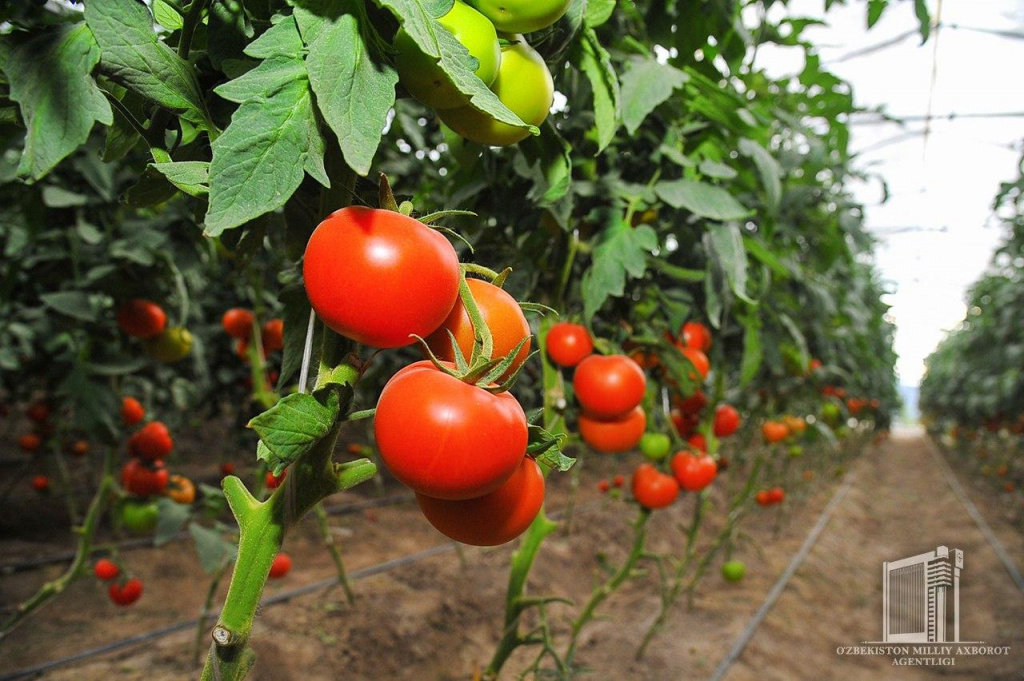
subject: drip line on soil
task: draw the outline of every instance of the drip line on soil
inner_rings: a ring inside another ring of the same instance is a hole
[[[1013,581],[1020,591],[1024,594],[1024,579],[1001,543],[969,497],[950,466],[931,441],[927,439],[927,447],[939,462],[939,466],[951,487],[995,552]]]
[[[380,498],[333,506],[326,509],[328,515],[335,516],[348,515],[372,508],[387,507],[414,500],[413,494],[407,493],[402,493]],[[0,575],[5,575],[28,571],[52,564],[71,562],[76,554],[73,550],[63,553],[15,562],[0,564]],[[129,550],[155,547],[153,537],[144,537],[125,540],[116,544],[117,550]],[[170,537],[166,543],[178,541],[191,537],[190,532],[182,531]],[[99,556],[108,555],[111,550],[97,550],[92,555]]]
[[[710,681],[719,681],[740,656],[769,612],[813,547],[836,509],[851,487],[855,479],[855,474],[848,474],[843,484],[830,501],[798,551],[794,556],[786,569],[776,582],[760,607],[736,640],[732,648],[718,666],[712,676]]]
[[[35,677],[47,671],[164,637],[183,630],[193,629],[200,624],[200,618],[196,617],[145,633],[130,637],[35,666],[0,675],[0,681],[12,681]],[[449,542],[351,572],[349,578],[354,581],[384,573],[455,549],[457,542]],[[260,609],[282,603],[306,595],[339,585],[338,577],[333,577],[266,598],[261,601]],[[600,505],[602,500],[595,500],[576,507],[575,513],[585,512]],[[203,620],[213,620],[219,615],[219,611],[209,613]],[[565,515],[564,510],[550,514],[556,520]],[[395,504],[398,498],[411,498],[411,495],[395,495],[391,498]],[[345,507],[358,505],[352,504]]]

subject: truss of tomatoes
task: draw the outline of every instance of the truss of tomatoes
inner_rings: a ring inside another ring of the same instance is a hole
[[[545,485],[540,466],[527,455],[529,428],[524,409],[506,389],[529,353],[530,328],[517,301],[497,285],[478,279],[466,279],[466,288],[492,338],[494,360],[475,358],[486,365],[482,373],[466,366],[473,358],[475,332],[459,292],[464,277],[455,250],[447,239],[427,225],[397,211],[352,206],[336,211],[316,228],[307,245],[303,267],[307,296],[320,319],[335,332],[356,342],[378,348],[399,348],[423,339],[429,359],[405,366],[387,382],[376,404],[374,432],[382,460],[394,477],[414,491],[427,520],[445,535],[460,542],[481,546],[502,544],[522,534],[538,514],[543,503]]]

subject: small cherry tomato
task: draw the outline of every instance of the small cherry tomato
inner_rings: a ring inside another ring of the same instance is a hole
[[[272,319],[263,325],[261,336],[264,353],[269,354],[283,349],[283,320],[279,319]]]
[[[721,404],[716,409],[714,420],[713,431],[716,437],[726,437],[733,434],[739,427],[741,421],[739,413],[735,408],[727,404]]]
[[[108,589],[108,594],[111,600],[118,606],[128,606],[138,601],[142,594],[143,589],[143,585],[140,579],[136,578],[131,578],[122,585],[116,582],[112,583]]]
[[[144,339],[152,338],[160,334],[165,328],[167,320],[166,313],[159,305],[151,301],[143,299],[132,299],[123,304],[117,311],[117,323],[122,332],[129,336]]]
[[[275,476],[271,471],[267,471],[265,478],[265,485],[269,490],[273,490],[280,486],[286,477],[287,473],[287,470],[283,470],[279,476]]]
[[[120,573],[120,569],[116,563],[108,559],[103,558],[97,561],[94,566],[94,573],[96,577],[103,581],[109,581],[115,579]]]
[[[689,491],[699,491],[711,484],[717,473],[717,464],[711,457],[705,454],[698,456],[694,456],[687,452],[679,452],[672,459],[671,466],[675,478],[683,489]]]
[[[705,353],[712,347],[712,336],[710,330],[704,324],[697,322],[688,322],[683,325],[681,331],[682,341],[686,346]]]
[[[49,405],[44,402],[36,402],[29,407],[26,412],[26,416],[31,420],[37,423],[41,423],[47,421],[51,413]]]
[[[18,444],[21,449],[27,452],[34,452],[38,450],[42,443],[41,437],[34,433],[26,433],[19,437]]]
[[[44,475],[36,475],[32,481],[32,485],[36,492],[42,494],[47,493],[50,489],[50,483],[48,477]]]
[[[546,350],[553,363],[563,367],[574,367],[593,352],[593,341],[589,332],[584,325],[562,322],[552,325],[546,337]]]
[[[783,489],[779,487],[775,487],[768,490],[768,495],[769,503],[774,504],[781,503],[785,497],[785,493]]]
[[[125,397],[122,401],[121,412],[122,422],[127,426],[134,425],[140,422],[145,417],[145,410],[141,403],[136,399],[132,397]]]
[[[282,578],[289,573],[292,565],[292,561],[288,553],[280,552],[275,557],[272,563],[269,574],[269,578],[276,579]]]

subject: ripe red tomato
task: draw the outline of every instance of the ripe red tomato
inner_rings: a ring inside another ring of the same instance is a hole
[[[702,351],[689,347],[684,347],[679,350],[687,358],[697,371],[702,379],[706,378],[710,370],[710,363],[708,358]],[[696,374],[691,373],[689,377],[693,380],[697,380]]]
[[[452,500],[476,498],[494,491],[517,470],[525,453],[528,439],[527,419],[519,402],[509,393],[492,394],[481,388],[463,382],[440,371],[430,361],[421,361],[403,368],[388,381],[379,397],[374,423],[377,444],[382,459],[396,479],[415,491],[435,498]]]
[[[683,489],[689,491],[699,491],[711,484],[717,473],[717,464],[711,457],[705,454],[698,456],[694,456],[687,452],[679,452],[672,459],[671,466],[675,478]]]
[[[767,421],[762,426],[762,434],[765,441],[770,444],[779,442],[785,439],[789,436],[789,429],[785,424],[774,421]]]
[[[643,372],[637,364],[624,355],[590,355],[580,362],[575,371],[573,383],[577,399],[591,417],[611,419],[625,414],[640,404],[644,397],[646,386],[646,379]]]
[[[133,425],[141,421],[145,415],[145,410],[141,403],[136,399],[132,397],[125,397],[122,401],[121,414],[124,425],[128,426]]]
[[[104,558],[97,561],[94,567],[94,573],[96,577],[103,581],[109,581],[116,578],[120,573],[118,565],[112,561]]]
[[[131,578],[122,585],[116,582],[112,583],[108,589],[108,594],[111,600],[118,606],[127,606],[133,604],[141,597],[143,589],[143,585],[140,579],[136,578]]]
[[[763,506],[767,506],[772,503],[770,497],[769,491],[765,490],[760,490],[756,495],[756,501],[759,505]]]
[[[129,336],[145,339],[157,336],[164,330],[167,320],[166,313],[159,305],[151,301],[143,299],[132,299],[123,304],[117,312],[117,323],[122,332]]]
[[[687,347],[706,353],[712,347],[712,336],[710,331],[704,324],[697,322],[686,322],[681,329],[681,334],[683,342]]]
[[[545,486],[544,477],[538,464],[530,457],[523,457],[519,466],[513,474],[495,490],[480,497],[461,500],[442,500],[416,493],[416,498],[422,512],[429,522],[440,532],[450,538],[463,543],[478,546],[494,546],[508,542],[517,537],[527,529],[539,512],[544,500]]]
[[[233,475],[236,469],[234,462],[224,462],[220,468],[221,476],[225,477],[229,475]]]
[[[773,487],[768,492],[768,497],[769,503],[774,504],[781,503],[785,497],[785,493],[783,489],[779,487]]]
[[[699,390],[692,395],[685,398],[677,397],[675,403],[683,414],[690,415],[699,414],[707,404],[708,401],[706,395],[703,391]]]
[[[696,450],[703,452],[707,452],[707,442],[705,436],[700,433],[696,433],[687,438],[687,443]]]
[[[166,487],[169,479],[169,474],[162,461],[152,461],[147,464],[138,459],[132,459],[122,467],[121,483],[126,492],[139,496],[148,496],[162,493]]]
[[[147,424],[131,438],[133,453],[143,459],[151,460],[163,459],[170,454],[173,448],[173,440],[166,425],[159,421],[154,421]]]
[[[38,475],[33,478],[32,485],[35,490],[41,494],[49,491],[50,487],[50,483],[48,477],[44,475]]]
[[[222,318],[222,325],[226,333],[231,337],[242,340],[249,340],[252,336],[253,326],[255,318],[253,314],[250,310],[242,308],[231,308],[225,312]]]
[[[822,360],[814,358],[810,360],[809,367],[809,372],[813,372],[821,368],[823,365]]]
[[[674,502],[679,493],[679,486],[677,482],[672,476],[662,473],[649,464],[645,463],[637,467],[632,477],[632,490],[635,500],[647,509],[657,509],[669,506]]]
[[[601,480],[598,484],[598,488],[601,493],[607,493],[610,489],[610,483],[606,480]]]
[[[25,451],[30,453],[38,450],[42,443],[41,438],[36,433],[26,433],[19,437],[18,442],[20,448]]]
[[[580,415],[578,423],[581,438],[596,451],[606,453],[617,453],[630,451],[638,445],[646,430],[646,415],[642,407],[638,406],[625,414],[614,418],[607,419],[593,417],[585,412]]]
[[[584,325],[562,322],[552,325],[546,337],[546,351],[553,362],[563,367],[574,367],[593,352],[593,342],[589,332]]]
[[[716,437],[726,437],[732,434],[738,429],[741,419],[738,411],[732,405],[724,404],[717,407],[714,418],[713,431]]]
[[[68,451],[72,455],[81,457],[86,455],[90,450],[90,444],[85,440],[77,440],[71,444]]]
[[[612,483],[615,488],[620,488],[624,485],[625,479],[623,475],[616,475],[613,479]]]
[[[506,357],[524,339],[528,340],[518,352],[514,363],[502,378],[509,376],[528,358],[531,346],[529,325],[518,302],[504,290],[488,282],[478,279],[467,279],[467,283],[485,323],[492,334],[493,342],[492,358],[496,359]],[[460,298],[437,330],[426,339],[429,348],[439,359],[454,362],[455,357],[449,332],[455,336],[459,348],[467,361],[472,353],[474,341],[474,330],[468,314]]]
[[[268,489],[271,490],[277,489],[287,476],[287,470],[283,470],[279,476],[275,476],[271,471],[267,471],[265,478],[265,484]]]
[[[46,421],[49,418],[51,411],[50,407],[44,402],[36,402],[29,407],[26,412],[26,416],[31,420],[37,423],[41,423]]]
[[[272,319],[263,325],[261,337],[264,353],[269,354],[283,349],[283,319]]]
[[[392,211],[350,206],[333,213],[315,229],[306,247],[303,270],[307,295],[316,313],[334,331],[360,343],[379,348],[401,347],[415,342],[412,334],[427,337],[444,321],[457,300],[460,277],[458,258],[453,247],[442,235],[416,220]]]
[[[274,579],[282,578],[288,574],[291,568],[292,564],[290,556],[284,552],[280,552],[275,557],[272,563],[269,574],[269,578]]]

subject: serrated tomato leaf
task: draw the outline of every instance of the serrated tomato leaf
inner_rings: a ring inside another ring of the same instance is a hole
[[[309,394],[294,394],[284,397],[274,406],[251,420],[247,425],[258,433],[260,439],[257,456],[264,461],[277,473],[309,449],[330,432],[336,422],[340,408],[340,400],[336,391],[326,391],[324,403]]]

